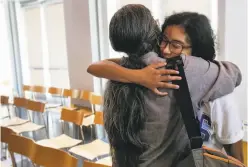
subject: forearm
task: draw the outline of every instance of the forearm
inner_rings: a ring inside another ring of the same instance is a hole
[[[229,155],[241,161],[242,163],[244,160],[243,153],[242,140],[241,140],[237,142],[232,144],[226,145],[224,145],[225,150],[227,153]]]
[[[128,69],[123,67],[119,65],[115,62],[107,61],[109,60],[105,60],[103,61],[97,62],[92,64],[88,67],[87,72],[97,77],[104,78],[111,80],[127,83],[134,83],[136,78],[137,78],[136,73],[134,72],[135,70]]]

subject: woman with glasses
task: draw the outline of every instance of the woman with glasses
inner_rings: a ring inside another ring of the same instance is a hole
[[[187,12],[175,14],[166,18],[164,23],[162,26],[162,31],[163,33],[160,38],[160,49],[163,57],[168,58],[172,57],[181,53],[188,55],[192,55],[197,57],[201,57],[206,60],[213,62],[215,57],[215,47],[213,33],[209,22],[206,16],[197,13]],[[213,101],[214,102],[205,103],[198,113],[198,117],[200,122],[202,137],[204,141],[204,145],[220,150],[224,147],[226,152],[230,155],[238,159],[243,163],[243,154],[242,143],[243,135],[242,122],[239,116],[239,110],[236,102],[233,93],[222,97]],[[195,96],[192,93],[191,96]]]
[[[182,119],[176,105],[172,90],[166,89],[168,96],[159,96],[152,92],[160,94],[165,90],[158,91],[156,87],[177,88],[169,83],[163,83],[162,81],[178,80],[178,77],[166,76],[161,75],[175,74],[176,72],[172,70],[160,69],[155,69],[166,65],[163,63],[147,66],[150,62],[144,60],[159,52],[157,47],[158,40],[162,51],[163,46],[169,50],[165,57],[180,53],[186,53],[188,49],[193,50],[193,45],[177,45],[170,39],[166,40],[160,37],[159,29],[149,10],[142,5],[126,5],[116,12],[111,20],[109,31],[111,44],[114,50],[121,52],[125,52],[128,56],[119,60],[98,62],[92,65],[88,68],[88,72],[96,76],[111,79],[106,88],[104,98],[104,114],[105,128],[107,132],[112,150],[114,166],[145,166],[154,166],[158,167],[167,166],[174,166],[189,154],[189,143]],[[240,73],[236,66],[228,62],[216,64],[193,56],[183,56],[184,59],[185,69],[193,104],[201,106],[198,102],[202,99],[207,101],[220,97],[233,90],[234,86],[240,83]],[[233,86],[221,87],[224,82],[233,82]],[[148,79],[155,79],[153,83]],[[138,83],[144,86],[141,86],[132,83]],[[147,87],[153,91],[150,91],[144,87]]]

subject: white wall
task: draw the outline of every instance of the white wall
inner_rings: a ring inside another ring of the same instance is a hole
[[[107,9],[108,15],[108,22],[109,24],[111,18],[116,11],[123,6],[129,4],[141,4],[145,5],[148,9],[150,9],[155,19],[158,19],[161,25],[163,23],[165,16],[171,15],[175,12],[190,11],[198,12],[206,15],[211,21],[212,26],[215,32],[217,28],[217,1],[215,0],[184,0],[131,0],[107,0],[108,4],[107,4],[108,11]],[[110,47],[109,50],[109,57],[122,57],[123,54],[119,54],[116,52]],[[106,32],[107,39],[108,41],[108,36]],[[107,58],[106,56],[103,58]]]
[[[187,11],[198,12],[205,15],[210,19],[212,26],[214,30],[217,28],[217,3],[219,3],[215,0],[165,0],[164,3],[165,4],[160,5],[160,10],[165,12],[162,13],[164,14],[162,18],[165,16],[167,16],[172,14],[175,12],[182,12]],[[162,21],[163,23],[163,20]]]
[[[169,15],[175,12],[190,11],[194,11],[199,12],[206,15],[210,20],[216,21],[217,20],[213,19],[217,14],[217,7],[216,9],[217,1],[215,0],[186,0],[151,0],[117,0],[120,7],[124,5],[134,3],[138,4],[142,4],[144,5],[151,10],[153,15],[155,19],[159,19],[160,23],[162,23],[164,19],[164,17]]]
[[[248,121],[247,116],[247,58],[248,54],[247,49],[248,45],[247,40],[247,4],[247,0],[242,0],[236,1],[230,0],[226,0],[224,5],[219,7],[219,8],[222,13],[220,16],[225,17],[225,23],[223,21],[219,31],[222,32],[222,41],[224,38],[224,42],[220,43],[220,47],[222,48],[222,55],[221,59],[226,60],[233,62],[238,65],[242,72],[243,78],[242,83],[235,91],[235,96],[237,97],[238,105],[239,105],[241,118],[246,121]],[[248,141],[247,134],[246,135],[246,141]],[[225,5],[225,9],[223,8]]]

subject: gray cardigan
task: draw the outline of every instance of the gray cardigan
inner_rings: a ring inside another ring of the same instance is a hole
[[[187,155],[189,154],[190,149],[188,137],[183,122],[180,112],[178,108],[173,94],[173,90],[167,89],[161,90],[169,93],[168,96],[159,96],[150,91],[149,90],[145,98],[145,108],[147,115],[147,119],[145,123],[144,129],[140,132],[141,138],[145,143],[149,143],[149,148],[143,152],[143,153],[140,157],[140,167],[172,167]],[[237,85],[238,86],[241,82],[241,73],[238,67],[232,63],[228,62],[209,62],[197,57],[189,56],[183,56],[185,72],[194,109],[196,113],[201,106],[201,103],[211,101],[224,95],[231,93]],[[156,54],[151,52],[144,56],[143,60],[147,65],[155,62],[164,61],[166,60],[159,58]]]

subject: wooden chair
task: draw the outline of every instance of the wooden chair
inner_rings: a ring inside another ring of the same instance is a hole
[[[44,103],[31,100],[27,100],[26,107],[24,107],[28,110],[27,112],[31,111],[32,112],[37,112],[41,116],[41,120],[43,120],[43,124],[45,125],[39,125],[32,122],[32,120],[23,124],[15,126],[9,126],[9,128],[10,128],[15,131],[15,132],[19,134],[25,132],[30,132],[39,130],[44,128],[46,131],[47,138],[49,136],[48,133],[46,126],[45,120],[44,117],[45,105]]]
[[[92,126],[90,125],[94,124],[94,119],[99,117],[95,117],[96,110],[97,106],[101,106],[102,104],[102,96],[96,95],[93,93],[92,92],[89,96],[89,100],[91,104],[91,115],[85,118],[83,124],[85,126]]]
[[[107,165],[95,163],[95,162],[84,161],[83,163],[83,167],[111,167],[111,165]]]
[[[8,141],[9,146],[9,150],[11,157],[12,162],[14,167],[16,167],[16,163],[15,159],[14,154],[15,153],[25,156],[31,160],[33,164],[45,166],[43,167],[58,167],[56,166],[63,167],[76,167],[77,165],[77,159],[71,155],[64,151],[38,145],[34,140],[24,137],[12,134],[9,138]]]
[[[81,91],[77,89],[64,89],[62,95],[64,98],[63,105],[69,107],[69,108],[73,108],[77,109],[72,105],[71,106],[71,101],[69,100],[74,99],[79,99]],[[67,106],[66,99],[70,101],[70,104],[68,105]]]
[[[8,144],[9,143],[9,139],[12,134],[16,134],[14,131],[6,127],[1,126],[1,138],[0,136],[1,142]]]
[[[61,96],[62,94],[63,89],[62,88],[50,87],[48,89],[48,93],[52,95],[56,95]]]
[[[64,89],[63,94],[64,97],[69,98],[69,100],[74,99],[78,99],[83,100],[81,99],[85,100],[85,98],[87,95],[88,94],[84,93],[86,91],[82,91],[77,89]],[[69,109],[79,110],[84,112],[84,117],[88,117],[88,116],[92,115],[92,113],[90,109],[89,108],[80,106],[80,107],[75,106],[72,104],[71,103],[68,107],[68,104],[67,107],[71,108]],[[66,106],[66,102],[64,99],[64,106]],[[90,99],[86,100],[89,101],[89,100]],[[88,93],[90,93],[89,91]]]
[[[10,115],[9,104],[9,96],[5,96],[1,95],[0,98],[1,109],[2,108],[6,108],[7,110],[7,116],[2,116],[2,112],[1,115],[1,119],[10,118],[11,114]]]
[[[0,98],[1,105],[9,105],[9,96],[7,96],[1,95]]]
[[[13,166],[13,167],[17,167],[16,162],[14,155],[14,153],[15,153],[19,154],[28,158],[32,161],[36,160],[35,159],[36,153],[36,146],[35,141],[29,138],[24,137],[17,135],[13,134],[9,137],[8,142],[8,147],[10,154]]]
[[[14,131],[6,127],[2,127],[1,125],[1,130],[0,141],[1,143],[5,143],[6,145],[6,147],[2,147],[2,150],[4,148],[5,149],[7,149],[9,141],[10,138],[12,134],[16,134]],[[7,150],[6,150],[5,155],[6,158],[8,154],[6,153],[8,153]]]
[[[1,125],[4,126],[13,126],[20,125],[26,123],[30,121],[30,116],[27,112],[27,118],[29,119],[24,119],[17,117],[17,113],[15,112],[15,116],[11,116],[11,115],[9,112],[10,118],[10,119],[2,121]],[[17,108],[22,109],[24,109],[26,107],[27,103],[27,99],[18,97],[14,97],[14,102],[12,103],[14,103],[13,107],[14,105],[14,110],[16,111]]]
[[[99,111],[95,113],[94,124],[96,124],[104,126],[104,123],[103,112],[102,112]]]
[[[28,99],[32,99],[33,97],[33,93],[31,91],[31,86],[27,85],[23,85],[22,89],[23,93],[23,97],[24,97]]]
[[[82,124],[84,116],[82,115],[85,114],[81,111],[76,111],[63,108],[61,112],[61,119],[63,122],[62,130],[63,134],[54,138],[41,140],[37,142],[38,144],[49,147],[54,148],[60,149],[63,148],[69,148],[74,146],[77,145],[82,142],[82,140],[78,140],[70,137],[65,134],[64,133],[64,121],[73,123],[79,126],[82,137],[83,138],[84,138],[83,134],[81,130],[82,128]]]
[[[37,165],[47,167],[77,167],[78,160],[75,157],[64,151],[48,147],[40,146],[42,145],[37,144],[36,147],[36,156],[34,162]]]
[[[23,85],[23,92],[28,91],[30,90],[31,86],[27,85]]]
[[[27,103],[27,99],[26,98],[18,97],[14,97],[13,102],[15,109],[15,111],[16,111],[16,108],[22,108],[22,109],[26,108]],[[15,113],[17,117],[17,113],[15,112]],[[28,116],[30,119],[29,115]]]
[[[46,105],[46,109],[54,108],[58,108],[58,107],[62,106],[62,93],[63,89],[62,88],[50,87],[48,89],[48,94],[49,94],[53,97],[55,96],[60,98],[60,102],[58,103],[49,103],[49,101]]]
[[[90,96],[92,92],[86,90],[82,90],[84,91],[81,91],[80,98],[79,99],[90,103]],[[92,108],[84,107],[79,108],[85,113],[85,117],[87,117],[93,114],[92,110],[90,109]]]
[[[46,93],[46,88],[42,86],[39,86],[35,85],[37,86],[32,86],[30,87],[30,91],[37,93]]]
[[[89,160],[94,161],[92,160],[99,158],[97,157],[109,155],[110,151],[110,147],[109,144],[99,139],[98,139],[86,144],[80,145],[73,147],[68,151],[70,152],[79,155]],[[93,115],[95,116],[94,121],[97,124],[103,125],[103,113],[101,112],[97,112]]]
[[[93,93],[91,93],[89,100],[91,104],[93,114],[94,113],[96,112],[96,108],[97,106],[101,106],[103,104],[103,100],[102,96],[98,95],[96,95]]]
[[[32,95],[33,99],[32,97],[33,100],[37,100],[37,95],[40,94],[44,94],[44,96],[47,92],[47,89],[45,87],[41,86],[34,85],[36,86],[31,86],[30,89],[31,93],[32,91]],[[44,99],[42,102],[45,103]]]
[[[87,101],[89,101],[91,93],[91,91],[84,90],[81,92],[80,99]]]

